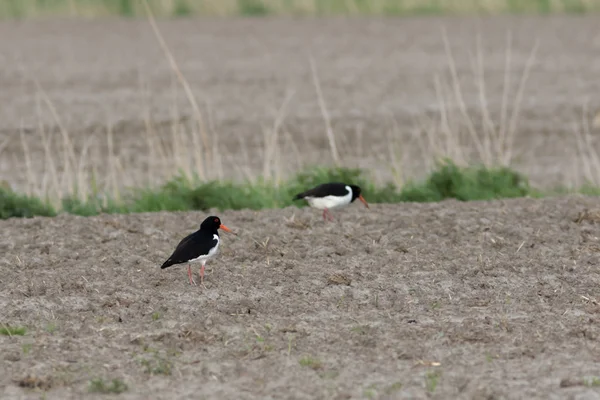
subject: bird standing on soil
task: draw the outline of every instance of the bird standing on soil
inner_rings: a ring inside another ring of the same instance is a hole
[[[182,239],[170,257],[162,264],[161,269],[164,269],[176,264],[188,263],[188,276],[190,285],[196,285],[192,275],[191,262],[201,262],[201,267],[199,272],[201,280],[201,285],[203,285],[204,271],[206,262],[216,255],[220,242],[218,229],[222,229],[227,232],[234,234],[229,228],[222,224],[220,218],[216,216],[208,216],[201,224],[199,230],[189,235]]]
[[[344,207],[354,202],[357,198],[368,208],[370,207],[361,194],[361,189],[359,186],[336,182],[332,182],[319,185],[302,193],[297,194],[293,200],[306,199],[310,207],[323,210],[323,218],[325,221],[328,216],[330,221],[333,221],[333,216],[329,210]]]

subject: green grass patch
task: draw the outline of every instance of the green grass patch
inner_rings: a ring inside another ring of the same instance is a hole
[[[128,386],[123,380],[119,379],[113,379],[112,381],[108,382],[101,378],[96,378],[89,381],[88,391],[91,393],[114,394],[119,394],[124,392],[128,390]]]
[[[531,191],[528,180],[522,175],[509,168],[504,167],[498,168],[472,167],[462,168],[449,161],[438,164],[438,168],[433,172],[425,182],[406,185],[401,192],[402,201],[424,202],[439,201],[449,198],[454,198],[462,201],[477,200],[490,200],[494,199],[522,197],[529,195]]]
[[[172,374],[173,363],[168,359],[158,354],[158,352],[153,352],[153,355],[149,357],[144,357],[139,360],[140,364],[143,368],[145,373],[152,375],[167,375],[167,376]]]
[[[425,385],[428,392],[433,394],[435,391],[439,383],[439,381],[441,377],[441,372],[439,371],[428,371],[425,375]]]
[[[56,212],[52,207],[43,201],[37,198],[24,195],[13,192],[11,189],[4,186],[0,186],[0,219],[6,219],[14,217],[51,216],[55,216]]]
[[[306,357],[302,357],[299,361],[299,363],[302,367],[306,367],[314,370],[318,370],[322,368],[323,368],[322,362],[318,359],[311,356],[304,356]]]
[[[26,343],[22,345],[22,351],[24,355],[26,355],[30,353],[33,346],[31,343]]]
[[[8,325],[1,324],[0,327],[0,333],[1,335],[10,336],[24,336],[28,330],[24,327],[12,327]]]
[[[584,378],[584,382],[585,386],[590,387],[600,387],[600,378],[595,376],[591,376],[593,377],[588,377]]]
[[[263,1],[259,0],[237,0],[238,10],[239,14],[247,16],[260,16],[269,14],[270,11],[268,7]]]
[[[220,211],[248,209],[257,210],[292,206],[303,207],[308,205],[305,200],[292,201],[296,194],[322,183],[337,181],[359,185],[366,200],[370,203],[433,202],[447,199],[456,199],[461,201],[484,200],[523,197],[538,197],[569,193],[559,188],[547,192],[531,189],[527,177],[509,168],[487,168],[483,166],[461,167],[447,160],[439,163],[426,179],[419,181],[411,181],[400,187],[392,184],[376,185],[362,170],[349,168],[314,168],[302,172],[285,181],[277,183],[260,179],[254,182],[211,181],[204,182],[179,176],[154,189],[134,189],[122,195],[119,201],[103,197],[95,196],[86,201],[72,198],[63,199],[61,212],[84,216],[90,216],[105,213],[115,214],[126,213],[169,211],[209,210],[214,208]],[[43,216],[53,216],[58,213],[44,200],[21,195],[0,186],[0,218]],[[600,195],[600,189],[585,185],[578,193],[590,195]]]

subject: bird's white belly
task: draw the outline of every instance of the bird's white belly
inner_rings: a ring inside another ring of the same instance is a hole
[[[330,196],[326,196],[321,198],[311,197],[306,197],[307,200],[310,206],[317,209],[333,209],[342,207],[350,204],[352,197],[352,192],[349,192],[348,194],[342,197]]]
[[[190,260],[189,262],[204,262],[212,258],[217,254],[220,242],[218,235],[213,235],[213,237],[217,242],[215,246],[209,250],[208,254],[199,256],[199,257]]]

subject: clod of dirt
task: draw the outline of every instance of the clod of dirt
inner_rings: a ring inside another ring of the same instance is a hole
[[[286,220],[286,226],[292,228],[296,229],[303,230],[310,228],[310,226],[309,219],[304,219],[302,218],[296,219],[294,214],[291,218]]]
[[[4,359],[8,361],[15,362],[19,361],[21,358],[20,354],[17,352],[7,352],[4,358]]]
[[[32,389],[36,389],[49,390],[52,386],[52,379],[49,377],[39,377],[32,375],[28,375],[24,377],[15,381],[20,387],[28,388]]]
[[[584,386],[585,384],[584,380],[580,378],[563,378],[560,382],[559,387],[564,388],[579,386]]]
[[[350,286],[351,282],[351,279],[345,275],[341,273],[335,273],[329,276],[328,275],[327,281],[328,285],[345,285]]]
[[[578,216],[573,221],[579,224],[584,221],[587,221],[591,223],[595,223],[600,222],[600,209],[586,209],[578,213]]]

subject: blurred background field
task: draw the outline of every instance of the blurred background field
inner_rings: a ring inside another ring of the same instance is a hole
[[[62,209],[86,215],[101,212],[145,211],[216,207],[235,208],[283,207],[291,203],[286,197],[308,175],[311,183],[350,176],[368,186],[371,202],[421,201],[455,197],[463,200],[585,191],[593,194],[600,185],[600,159],[598,152],[600,73],[600,39],[596,17],[600,2],[588,0],[485,1],[383,0],[246,0],[232,1],[152,0],[146,1],[8,0],[0,2],[0,35],[11,38],[0,43],[0,86],[0,174],[3,196],[12,205],[2,215],[29,215],[31,211],[15,207],[28,195],[52,213]],[[456,191],[440,186],[431,192],[431,179],[442,174],[452,187],[470,187]],[[245,193],[244,203],[218,196],[227,192]],[[520,178],[505,180],[507,171]],[[512,181],[515,187],[498,188]]]
[[[586,13],[600,10],[600,3],[595,0],[149,0],[150,7],[157,17],[189,16],[276,15],[384,15],[449,14],[550,13]],[[0,4],[0,15],[4,18],[20,18],[54,16],[70,16],[99,17],[116,15],[125,16],[145,16],[145,11],[141,1],[135,0],[6,0]]]

